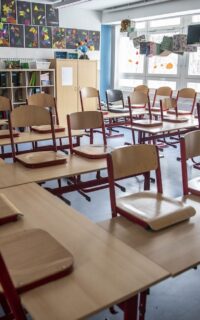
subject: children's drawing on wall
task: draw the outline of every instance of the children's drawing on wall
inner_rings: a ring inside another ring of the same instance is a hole
[[[22,25],[15,25],[11,24],[10,26],[9,24],[10,30],[10,46],[13,47],[24,47],[24,26]]]
[[[32,26],[25,26],[25,47],[28,48],[38,48],[38,27]]]
[[[58,49],[65,49],[66,47],[66,41],[65,32],[65,28],[61,28],[53,27],[52,30],[52,40],[53,46],[51,47]]]
[[[10,45],[9,39],[9,35],[8,24],[6,24],[0,23],[0,47],[9,47]]]
[[[1,22],[6,23],[16,23],[16,4],[15,0],[1,0]]]
[[[48,5],[47,3],[46,8],[46,22],[47,26],[59,26],[59,22],[58,9],[55,9],[52,5]]]
[[[45,27],[47,26],[41,27],[40,25],[39,30],[39,42],[40,42],[39,44],[40,48],[52,48],[52,32],[51,27]]]
[[[32,24],[35,25],[46,25],[46,20],[45,9],[45,5],[40,3],[32,3]]]
[[[18,1],[17,4],[17,18],[18,24],[31,25],[31,6],[30,2],[22,1]]]
[[[94,48],[94,50],[99,50],[100,48],[100,32],[98,31],[89,31],[88,33],[88,37],[92,44]]]

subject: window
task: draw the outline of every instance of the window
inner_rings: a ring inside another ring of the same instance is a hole
[[[188,82],[187,85],[188,88],[192,88],[193,89],[197,92],[200,93],[200,83],[190,82]]]
[[[138,30],[145,29],[146,25],[146,22],[136,22],[135,26],[136,30]]]
[[[119,82],[119,86],[121,89],[128,90],[132,90],[132,88],[137,87],[135,86],[141,85],[143,84],[143,80],[141,79],[120,79]]]
[[[174,81],[158,80],[148,80],[148,87],[154,89],[156,89],[160,87],[167,86],[171,88],[172,90],[176,90],[176,82]]]
[[[178,55],[176,54],[171,53],[169,56],[165,57],[159,56],[149,57],[148,60],[148,73],[153,74],[175,75],[177,74],[178,68]],[[174,34],[170,33],[161,34],[150,34],[150,38],[149,36],[150,41],[156,42],[157,43],[161,43],[162,40],[165,35],[167,36],[171,36]]]
[[[143,73],[144,69],[144,56],[139,54],[139,50],[134,48],[133,43],[134,42],[127,37],[122,37],[122,35],[119,39],[119,54],[118,59],[119,63],[118,68],[119,66],[119,73]]]
[[[189,62],[188,71],[188,75],[195,76],[199,76],[200,74],[200,48],[199,46],[197,52],[189,53]]]
[[[199,23],[200,21],[200,15],[195,15],[193,16],[192,17],[192,22],[195,23]]]
[[[176,17],[174,18],[164,19],[158,20],[154,20],[150,21],[150,27],[153,28],[164,27],[173,26],[180,25],[181,20],[180,17]]]

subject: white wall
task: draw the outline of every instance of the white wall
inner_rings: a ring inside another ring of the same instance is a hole
[[[97,31],[100,30],[101,24],[101,13],[97,11],[84,10],[80,10],[76,7],[71,7],[67,8],[60,8],[59,11],[60,26],[67,28],[76,28],[80,29],[93,30]],[[0,48],[0,58],[22,58],[27,59],[47,59],[54,58],[54,51],[58,51],[57,49],[53,50],[54,49],[42,49],[14,48]],[[95,52],[96,53],[90,53],[90,58],[98,59],[99,55]]]
[[[195,10],[200,9],[200,1],[198,0],[172,0],[174,1],[164,3],[160,3],[152,5],[139,7],[140,8],[130,8],[127,10],[116,11],[110,12],[104,12],[102,16],[102,22],[103,24],[120,22],[122,20],[126,18],[133,19],[149,17],[153,17],[159,15],[174,13],[182,12],[190,10]]]

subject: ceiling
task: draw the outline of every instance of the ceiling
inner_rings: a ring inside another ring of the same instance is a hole
[[[77,4],[80,9],[97,10],[102,10],[113,7],[117,6],[124,5],[136,2],[138,2],[138,0],[90,0],[87,2]],[[56,2],[56,0],[50,0],[50,2]],[[75,7],[75,4],[74,5]]]

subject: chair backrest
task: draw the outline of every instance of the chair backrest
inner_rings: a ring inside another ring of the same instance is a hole
[[[106,98],[107,106],[109,109],[109,104],[112,103],[117,102],[121,102],[124,108],[124,101],[123,94],[121,90],[111,89],[107,89],[105,93],[106,93]]]
[[[155,106],[156,101],[157,97],[172,97],[172,90],[171,88],[166,86],[167,87],[161,87],[157,89],[156,89],[153,101],[152,108]]]
[[[145,85],[138,85],[140,86],[136,86],[134,89],[134,92],[141,92],[146,94],[147,96],[149,92],[149,88]]]
[[[0,96],[0,111],[11,111],[12,109],[12,105],[10,99],[6,97],[2,96]]]
[[[53,119],[52,115],[51,110],[48,110],[43,107],[35,106],[30,106],[24,105],[16,108],[12,111],[10,112],[9,117],[9,126],[11,143],[13,160],[15,160],[15,146],[13,132],[13,128],[31,127],[33,126],[50,125],[51,127],[52,139],[55,152],[57,150],[56,143],[55,132],[53,123]]]
[[[115,180],[141,174],[153,170],[157,170],[159,165],[159,160],[156,145],[140,144],[139,145],[129,146],[118,148],[111,152],[110,156],[112,160],[113,173],[113,177]]]
[[[10,114],[10,120],[13,128],[22,127],[27,127],[45,125],[51,125],[51,113],[46,109],[42,107],[37,107],[37,109],[36,110],[36,106],[30,106],[24,105],[14,109]]]
[[[36,106],[40,106],[46,108],[51,107],[54,111],[56,115],[56,120],[57,124],[59,123],[58,118],[56,102],[55,97],[52,96],[52,95],[44,93],[37,93],[32,95],[27,98],[28,105]]]
[[[81,110],[84,111],[95,111],[98,109],[102,110],[101,109],[100,97],[99,90],[95,89],[97,88],[89,87],[83,87],[82,89],[81,87],[80,94]]]
[[[166,98],[162,100],[160,100],[160,105],[161,117],[163,120],[163,111],[167,111],[171,109],[174,109],[175,111],[176,116],[178,117],[177,102],[178,101],[174,98]]]
[[[104,145],[106,145],[106,139],[105,128],[104,124],[103,113],[98,111],[86,111],[82,112],[78,112],[72,113],[67,115],[67,121],[68,129],[69,141],[71,152],[73,148],[72,137],[72,130],[84,130],[89,129],[90,131],[90,143],[93,143],[93,129],[101,128],[102,129],[103,139]]]
[[[180,98],[185,99],[191,99],[191,103],[192,103],[190,107],[190,111],[191,115],[193,113],[196,101],[196,98],[197,94],[195,90],[191,88],[184,88],[180,90],[179,90],[177,94],[177,103]]]
[[[132,112],[132,108],[137,105],[141,105],[145,107],[147,106],[148,108],[150,120],[152,118],[150,105],[149,96],[146,94],[142,92],[138,91],[135,91],[131,93],[129,97],[128,95],[128,103],[130,115],[131,122],[133,121]]]
[[[184,143],[185,147],[185,156],[186,160],[187,160],[194,157],[200,156],[200,130],[195,130],[197,131],[188,132],[190,133],[185,134],[183,138],[181,138],[182,143]]]
[[[8,303],[10,308],[13,315],[16,320],[26,320],[26,317],[22,307],[20,299],[16,290],[13,283],[9,273],[2,255],[0,254],[0,271],[1,269],[0,276],[0,282],[4,292],[5,297]]]

